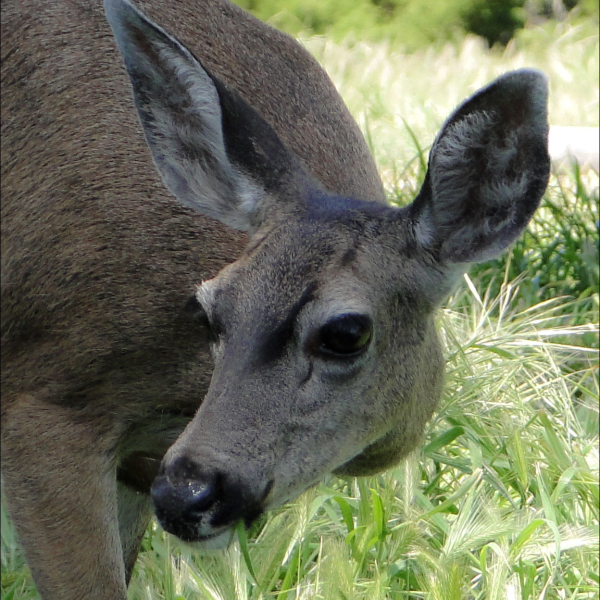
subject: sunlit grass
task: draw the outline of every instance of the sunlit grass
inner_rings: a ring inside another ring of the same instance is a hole
[[[598,598],[598,266],[598,174],[573,169],[552,177],[548,193],[526,236],[503,258],[477,268],[454,293],[439,316],[439,327],[448,363],[445,394],[439,410],[429,424],[422,445],[408,460],[380,476],[353,480],[330,479],[288,506],[266,516],[227,551],[201,555],[161,531],[155,523],[147,532],[130,590],[130,600],[256,600],[260,599],[405,600],[585,600]],[[444,118],[462,98],[503,71],[524,66],[540,67],[549,74],[552,90],[551,123],[569,125],[598,125],[598,39],[567,31],[524,49],[517,44],[500,54],[486,52],[474,38],[459,46],[409,55],[391,54],[386,46],[335,45],[320,38],[304,41],[323,63],[371,141],[391,200],[403,204],[411,200],[421,181],[427,148]],[[2,599],[36,598],[4,511],[2,515]]]
[[[440,125],[454,108],[467,96],[506,71],[527,67],[539,68],[548,75],[550,84],[549,118],[551,125],[572,126],[599,126],[599,58],[598,33],[591,28],[564,25],[551,30],[539,29],[524,32],[504,50],[488,50],[481,38],[468,37],[459,45],[449,44],[441,48],[429,48],[410,54],[394,51],[386,44],[336,43],[324,38],[315,37],[304,40],[304,44],[322,63],[369,139],[387,189],[391,192],[399,187],[411,191],[411,182],[404,177],[406,167],[417,159],[414,137],[424,149],[431,144]],[[597,177],[590,182],[597,187]]]

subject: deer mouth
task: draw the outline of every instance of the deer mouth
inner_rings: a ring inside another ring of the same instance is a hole
[[[164,472],[157,476],[152,485],[151,492],[157,518],[163,529],[186,542],[197,543],[203,548],[214,549],[226,547],[234,537],[235,527],[242,521],[247,528],[265,511],[264,501],[273,485],[268,483],[260,498],[256,498],[248,487],[239,482],[232,483],[227,477],[219,473],[187,479],[175,479]]]

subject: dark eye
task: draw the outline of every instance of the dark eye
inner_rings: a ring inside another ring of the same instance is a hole
[[[358,355],[366,349],[372,337],[372,321],[369,316],[358,314],[346,314],[333,318],[323,326],[319,332],[319,336],[318,351],[325,356],[338,357],[350,357]]]

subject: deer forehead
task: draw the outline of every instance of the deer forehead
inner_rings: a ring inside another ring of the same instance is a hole
[[[418,298],[423,284],[431,279],[430,271],[420,256],[415,255],[398,243],[396,230],[392,244],[383,229],[374,224],[370,227],[358,226],[354,223],[325,222],[321,218],[305,223],[279,227],[263,235],[259,244],[250,243],[248,252],[237,261],[223,270],[213,279],[202,283],[197,292],[197,299],[212,317],[224,324],[236,327],[250,323],[255,328],[276,327],[278,323],[287,322],[309,309],[312,314],[310,321],[317,324],[343,312],[358,312],[370,314],[374,317],[394,296],[401,294]]]

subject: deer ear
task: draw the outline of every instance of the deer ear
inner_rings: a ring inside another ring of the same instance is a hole
[[[550,163],[547,147],[547,83],[545,75],[537,71],[524,69],[504,75],[463,103],[446,122],[434,143],[430,154],[428,170],[422,190],[411,208],[416,237],[421,245],[434,251],[442,262],[463,263],[483,261],[504,251],[522,232],[539,203],[547,185]]]
[[[267,211],[285,210],[282,204],[273,201],[279,190],[289,184],[302,169],[296,157],[289,152],[269,125],[245,102],[206,70],[189,50],[150,21],[126,0],[105,0],[105,10],[132,84],[136,106],[156,166],[166,186],[181,203],[237,229],[252,232],[258,228]]]

